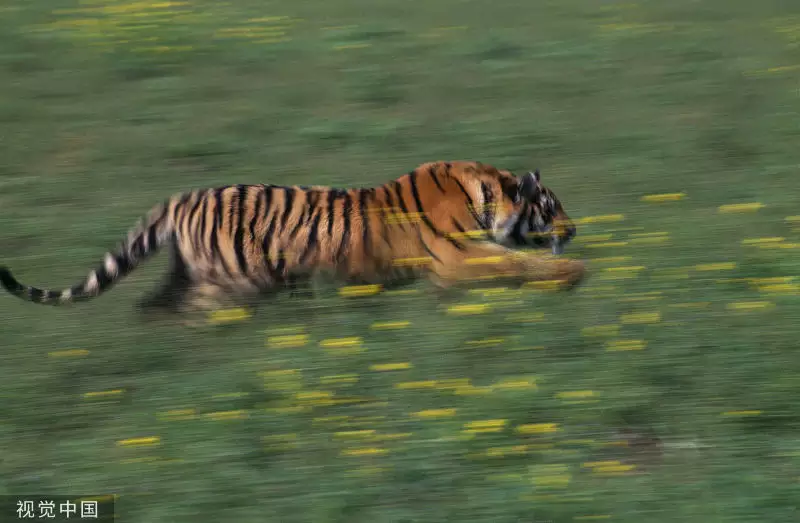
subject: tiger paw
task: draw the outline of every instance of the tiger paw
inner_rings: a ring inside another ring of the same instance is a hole
[[[585,277],[586,269],[584,262],[572,259],[560,259],[556,261],[558,265],[556,270],[558,275],[556,279],[562,280],[564,282],[567,289],[571,289],[578,285]]]

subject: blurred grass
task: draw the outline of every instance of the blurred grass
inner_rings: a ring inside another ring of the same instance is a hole
[[[107,296],[80,307],[55,310],[1,298],[0,489],[7,493],[119,493],[123,521],[311,521],[315,522],[508,521],[796,521],[800,492],[800,361],[797,357],[800,223],[797,202],[800,8],[788,2],[728,0],[620,3],[577,0],[496,3],[452,0],[376,4],[359,0],[313,1],[159,2],[32,0],[0,7],[0,213],[3,259],[25,282],[56,287],[73,283],[154,203],[174,191],[220,183],[375,184],[393,178],[425,160],[471,158],[513,169],[539,168],[581,226],[571,254],[590,260],[591,278],[577,293],[475,291],[447,304],[434,300],[422,284],[407,293],[345,298],[330,290],[311,302],[280,297],[247,320],[195,330],[141,323],[132,313],[134,300],[157,284],[163,257],[142,268]]]

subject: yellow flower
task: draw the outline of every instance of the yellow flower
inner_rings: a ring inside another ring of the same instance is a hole
[[[558,424],[554,423],[537,423],[535,424],[527,424],[519,425],[516,429],[518,433],[523,434],[539,434],[554,433],[559,431]]]

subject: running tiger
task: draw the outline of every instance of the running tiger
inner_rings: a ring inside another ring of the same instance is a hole
[[[521,176],[478,162],[456,161],[424,163],[409,173],[378,187],[358,189],[262,185],[237,185],[196,190],[174,196],[154,208],[129,234],[117,251],[106,253],[102,264],[80,284],[58,292],[19,284],[6,267],[0,267],[0,283],[13,295],[36,303],[53,305],[86,300],[103,293],[164,245],[170,249],[170,270],[165,284],[141,305],[170,308],[205,301],[206,310],[226,301],[256,297],[282,287],[293,287],[319,273],[327,273],[346,283],[363,284],[406,282],[426,276],[436,285],[445,289],[464,281],[493,278],[501,284],[520,284],[527,281],[558,280],[571,286],[583,279],[584,265],[579,261],[512,250],[526,244],[550,248],[558,255],[577,230],[554,193],[540,183],[539,171]]]

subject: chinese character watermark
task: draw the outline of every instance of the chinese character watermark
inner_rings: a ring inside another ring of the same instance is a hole
[[[13,497],[6,506],[6,510],[10,511],[12,502],[16,501],[16,520],[49,521],[66,521],[89,520],[97,521],[106,516],[106,504],[99,498],[87,496],[78,497],[58,496],[49,497],[39,496]],[[109,515],[113,514],[113,498],[109,505]],[[5,520],[0,512],[0,522]],[[10,496],[5,496],[7,500]]]
[[[34,501],[22,500],[17,500],[17,511],[18,519],[35,519],[34,505]]]
[[[72,515],[77,513],[77,508],[76,504],[68,500],[59,505],[59,513],[64,514],[67,519]]]
[[[80,510],[81,518],[91,518],[98,519],[98,501],[80,501]]]
[[[55,519],[55,514],[54,512],[55,508],[55,501],[39,501],[38,505],[39,513],[39,518]]]

